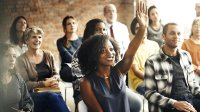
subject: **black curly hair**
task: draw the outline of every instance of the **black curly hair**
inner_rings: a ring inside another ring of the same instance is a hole
[[[103,20],[96,18],[94,19],[92,19],[87,22],[86,25],[83,36],[82,40],[83,42],[89,38],[90,38],[91,35],[94,35],[96,26],[98,23],[104,23],[105,24]]]
[[[95,72],[98,68],[98,61],[102,50],[104,46],[107,41],[110,41],[113,46],[115,53],[116,53],[115,58],[115,62],[118,62],[120,53],[120,49],[119,46],[116,41],[115,41],[107,35],[93,35],[88,39],[83,42],[79,50],[78,55],[79,63],[83,74],[87,75],[93,72]]]

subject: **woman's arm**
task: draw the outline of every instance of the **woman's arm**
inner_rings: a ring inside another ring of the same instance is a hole
[[[53,54],[51,52],[47,51],[47,53],[45,54],[47,54],[49,58],[47,58],[48,60],[46,61],[49,61],[50,68],[52,73],[51,75],[54,76],[59,77],[59,75],[57,69],[55,65],[55,60]]]
[[[147,28],[148,22],[147,9],[146,4],[142,3],[144,2],[139,2],[138,5],[136,13],[138,22],[139,24],[139,29],[135,36],[130,43],[126,52],[125,53],[125,54],[122,60],[116,65],[119,69],[119,70],[122,74],[126,74],[129,69],[130,68],[137,50],[141,42],[144,38],[145,33]]]
[[[33,100],[32,99],[30,95],[26,86],[25,82],[23,82],[23,92],[22,90],[23,94],[22,92],[23,97],[22,101],[23,99],[22,103],[23,101],[23,105],[22,106],[24,107],[22,107],[24,111],[28,111],[33,112],[34,106]]]
[[[61,58],[63,62],[61,63],[71,63],[72,57],[72,53],[71,55],[69,51],[68,53],[68,51],[64,45],[64,42],[62,42],[66,39],[60,38],[62,39],[58,39],[57,42],[57,48],[61,57]]]
[[[43,81],[37,81],[39,82],[35,81],[31,81],[30,78],[35,79],[36,73],[33,69],[34,69],[31,65],[27,60],[26,58],[25,60],[25,56],[24,54],[20,56],[19,56],[16,61],[16,69],[17,73],[19,73],[22,77],[26,84],[29,91],[32,90],[37,87],[44,87],[43,83],[41,82]]]
[[[28,112],[33,112],[34,104],[32,99],[29,93],[26,85],[22,77],[20,76],[22,75],[16,74],[16,76],[18,80],[20,88],[21,98],[20,102],[19,103],[19,109],[24,111],[26,112],[30,111]]]
[[[94,94],[90,84],[89,79],[88,81],[85,77],[82,81],[81,79],[80,86],[81,94],[84,102],[87,106],[88,110],[92,112],[103,112],[103,111]]]
[[[133,64],[131,68],[131,69],[137,77],[143,80],[144,80],[144,71],[140,70],[139,66],[137,64]]]

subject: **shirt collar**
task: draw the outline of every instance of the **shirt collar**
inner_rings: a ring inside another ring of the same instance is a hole
[[[170,58],[170,57],[166,55],[163,51],[163,47],[161,47],[159,51],[161,59],[166,60]],[[177,55],[181,56],[180,50],[178,48],[177,51]]]

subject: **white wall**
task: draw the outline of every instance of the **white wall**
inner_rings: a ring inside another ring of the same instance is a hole
[[[190,33],[190,29],[192,22],[194,19],[196,15],[195,12],[195,1],[197,0],[148,0],[148,7],[152,5],[156,5],[160,12],[160,16],[162,20],[162,23],[165,24],[169,22],[175,22],[181,25],[183,33],[182,33],[183,38],[188,38],[188,37]]]

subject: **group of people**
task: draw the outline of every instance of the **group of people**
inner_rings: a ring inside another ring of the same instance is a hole
[[[53,55],[50,51],[41,49],[42,42],[44,37],[44,33],[42,29],[36,26],[29,26],[25,17],[21,16],[17,17],[13,22],[10,29],[10,44],[0,43],[0,51],[1,49],[0,59],[2,63],[0,66],[0,91],[1,97],[0,112],[14,112],[19,111],[32,112],[70,112],[60,93],[48,91],[40,92],[36,92],[36,88],[57,88],[59,83],[60,78],[64,81],[73,83],[75,107],[75,112],[139,112],[143,103],[138,94],[143,95],[148,101],[148,107],[150,112],[177,112],[181,111],[188,112],[200,112],[200,88],[198,79],[200,74],[200,56],[199,52],[200,40],[200,18],[198,17],[193,21],[190,38],[184,41],[181,48],[179,47],[181,40],[181,32],[179,26],[175,23],[170,23],[163,25],[159,16],[158,10],[155,5],[148,8],[144,2],[138,2],[136,11],[136,15],[131,24],[131,31],[134,37],[130,42],[129,38],[129,34],[126,26],[117,21],[117,11],[115,5],[109,4],[104,7],[104,14],[106,21],[97,18],[89,20],[86,24],[83,37],[79,37],[77,33],[78,25],[73,16],[66,16],[62,22],[63,30],[65,35],[57,40],[57,47],[59,52],[61,63],[61,67],[58,74]],[[125,81],[128,72],[128,88]]]

